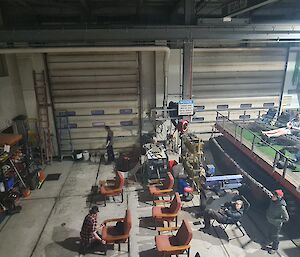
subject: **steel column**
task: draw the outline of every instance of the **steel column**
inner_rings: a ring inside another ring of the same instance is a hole
[[[196,1],[192,0],[184,0],[184,9],[185,23],[186,25],[190,25],[193,24],[195,19],[194,20],[195,15],[194,14],[195,12],[194,7],[195,3],[194,2]]]
[[[188,42],[184,42],[183,53],[183,99],[191,99],[192,97],[192,72],[193,52],[193,42],[191,41],[186,41]]]
[[[276,119],[278,118],[282,111],[282,107],[284,92],[285,85],[286,81],[285,83],[287,73],[287,69],[289,60],[290,52],[290,48],[288,48],[287,51],[286,59],[285,64],[283,79],[281,90],[279,101],[278,108],[278,110],[276,114]]]

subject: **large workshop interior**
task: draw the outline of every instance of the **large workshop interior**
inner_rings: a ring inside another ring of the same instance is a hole
[[[0,0],[0,257],[73,257],[77,256],[146,257],[260,257],[272,255],[279,257],[300,257],[300,4],[299,0],[76,0]]]

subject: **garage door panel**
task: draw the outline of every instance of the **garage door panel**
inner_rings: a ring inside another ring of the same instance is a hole
[[[261,96],[278,96],[279,94],[280,93],[264,89],[260,89],[262,90],[257,90],[250,92],[248,91],[250,90],[238,90],[237,92],[227,91],[223,91],[218,93],[218,95],[217,97],[215,92],[216,91],[206,91],[205,93],[201,93],[201,96],[195,96],[192,98],[197,99],[214,98],[218,97],[221,98],[228,98],[228,101],[230,101],[230,98],[239,97],[255,97],[259,94]],[[252,100],[250,98],[248,102]]]
[[[106,138],[107,134],[107,132],[103,129],[104,130],[85,132],[83,137],[91,139],[96,138]],[[133,136],[137,137],[138,136],[138,132],[136,129],[135,131],[131,130],[132,131],[126,130],[118,130],[116,131],[117,128],[114,128],[114,136],[117,137],[129,137]],[[77,132],[75,132],[72,130],[71,134],[71,138],[74,139],[78,139],[82,138],[82,133],[81,131]],[[64,137],[64,139],[68,139],[68,137]]]
[[[275,54],[271,55],[243,55],[243,53],[239,54],[240,55],[235,55],[235,53],[231,53],[233,54],[228,55],[230,54],[222,55],[223,54],[214,55],[212,59],[212,54],[208,54],[203,56],[195,55],[194,60],[196,64],[197,65],[205,63],[205,64],[210,65],[215,65],[215,60],[219,65],[220,63],[224,64],[228,63],[230,60],[230,65],[236,65],[239,63],[243,64],[248,63],[255,63],[260,62],[269,63],[278,62],[282,62],[282,57],[285,56],[284,54],[280,55]],[[241,61],[242,58],[242,63]]]
[[[283,71],[247,71],[241,72],[243,71],[238,72],[234,71],[218,72],[211,70],[211,71],[193,74],[197,79],[197,76],[202,79],[223,79],[242,78],[248,79],[255,78],[269,79],[270,77],[278,79],[282,79],[282,77]]]
[[[106,136],[106,131],[104,127],[104,126],[102,127],[97,127],[79,128],[73,128],[71,132],[73,135],[73,132],[75,136],[75,134],[90,133],[105,133]],[[114,133],[114,134],[121,133],[130,133],[130,135],[137,135],[139,131],[138,128],[133,126],[129,128],[123,126],[113,127]]]
[[[138,69],[137,62],[134,60],[131,61],[117,61],[97,62],[91,62],[87,61],[83,63],[81,62],[61,62],[51,63],[50,62],[49,67],[54,74],[58,71],[67,70],[71,70],[92,69],[105,69],[110,68],[110,69],[114,68],[133,69]]]
[[[108,121],[106,120],[112,121],[129,120],[138,119],[138,114],[133,114],[123,115],[119,114],[121,115],[103,115],[85,116],[69,116],[69,122],[78,122],[89,121],[93,122],[98,121]]]
[[[203,92],[204,89],[207,92],[209,92],[217,90],[230,91],[235,90],[242,91],[244,90],[249,91],[249,88],[252,88],[256,90],[260,90],[260,88],[264,88],[266,90],[274,90],[278,91],[281,88],[282,84],[280,83],[254,83],[250,84],[232,83],[230,84],[218,84],[212,85],[214,84],[202,85],[194,85],[193,91],[196,95],[199,92]]]
[[[86,102],[78,103],[80,102],[70,103],[55,103],[55,109],[58,111],[63,111],[68,110],[72,111],[74,109],[81,109],[86,108],[90,109],[90,113],[93,110],[100,110],[108,108],[119,108],[119,110],[129,108],[138,108],[138,101],[134,100],[121,101],[113,102],[107,102],[109,101],[101,102]]]
[[[105,53],[74,53],[60,54],[62,53],[56,54],[54,53],[48,54],[48,63],[55,63],[59,62],[68,63],[77,62],[81,63],[88,62],[113,62],[117,61],[120,62],[137,61],[136,54],[135,52],[126,52],[128,53],[122,52],[124,53],[118,52],[107,52]]]
[[[209,48],[211,49],[205,48],[207,49],[201,49],[201,51],[198,51],[194,53],[195,58],[196,57],[215,56],[215,58],[222,57],[226,57],[229,59],[239,57],[246,58],[250,56],[251,57],[255,56],[258,58],[260,58],[268,56],[285,56],[286,52],[286,48]]]
[[[96,150],[101,149],[105,150],[105,146],[106,142],[105,140],[83,140],[77,139],[72,142],[75,149],[81,149],[79,150],[88,149],[94,149]],[[131,138],[122,138],[121,140],[118,138],[116,138],[114,145],[114,149],[120,148],[118,149],[134,147],[134,145],[138,144],[138,139],[137,137],[133,138],[135,137]],[[69,144],[69,142],[67,141],[63,141],[62,146],[62,150],[68,150]]]
[[[89,76],[107,76],[112,75],[116,76],[125,75],[135,75],[137,70],[133,69],[126,69],[114,68],[110,68],[88,69],[84,67],[84,68],[77,70],[53,70],[50,72],[50,76],[53,77],[68,77],[72,76],[77,77],[84,76],[82,77]]]
[[[106,138],[107,134],[106,129],[105,131],[104,126],[100,127],[87,127],[79,128],[81,127],[73,128],[70,130],[71,138],[74,139],[81,139],[102,138]],[[135,137],[139,136],[139,131],[138,126],[132,126],[128,127],[122,126],[112,126],[112,128],[114,132],[114,136],[117,137]],[[68,130],[64,129],[62,134],[62,138],[65,140],[69,139]]]
[[[138,104],[139,103],[135,102],[133,103],[135,104],[131,105],[124,104],[124,106],[120,108],[120,107],[115,106],[111,107],[107,106],[98,107],[96,106],[92,106],[89,108],[76,108],[72,107],[68,108],[68,110],[69,114],[74,115],[80,116],[81,115],[93,115],[95,116],[113,114],[125,114],[123,113],[132,114],[138,114],[139,112],[138,108]],[[58,115],[65,115],[65,109],[57,109]]]
[[[231,83],[240,84],[245,84],[250,83],[248,84],[265,83],[281,83],[282,81],[283,75],[280,71],[278,76],[266,77],[237,77],[237,76],[229,78],[214,78],[213,81],[210,77],[210,79],[204,78],[201,77],[201,74],[195,74],[194,81],[193,85],[202,85],[211,84],[209,85],[216,84],[233,84]]]
[[[75,96],[79,96],[83,95],[88,96],[102,96],[107,95],[107,96],[111,95],[128,94],[132,94],[137,95],[137,88],[117,88],[115,89],[96,89],[92,90],[88,89],[74,90],[69,89],[67,90],[53,90],[53,95],[54,97],[58,97],[69,96],[67,97]]]
[[[241,108],[241,104],[251,104],[251,107],[257,108],[261,108],[267,103],[273,103],[276,107],[276,104],[279,100],[279,96],[259,96],[251,98],[247,97],[223,98],[218,98],[214,97],[206,99],[194,99],[194,103],[195,107],[200,109],[203,110],[203,106],[205,111],[208,110],[212,110],[210,109],[217,110],[218,105],[219,106],[226,105],[230,108]],[[284,97],[283,102],[290,101],[290,98],[288,98]]]
[[[139,81],[138,74],[134,74],[130,75],[117,75],[119,76],[112,75],[92,76],[70,76],[58,77],[60,76],[50,78],[52,83],[64,83],[62,82],[71,83],[90,82],[95,82],[100,83],[105,82],[103,83],[112,82],[137,82]]]
[[[232,110],[226,111],[228,110],[220,111],[219,112],[227,116],[229,111],[229,115],[231,119],[232,116],[237,116],[244,114],[245,111],[246,111],[246,114],[251,116],[251,118],[257,118],[259,113],[262,111],[258,109],[252,109],[254,110]],[[203,118],[203,121],[207,121],[212,119],[211,118],[212,116],[214,121],[216,117],[216,111],[208,111],[206,112],[196,112],[194,116],[193,115],[193,120],[197,121],[199,118]],[[209,118],[211,119],[208,119]]]
[[[265,103],[274,103],[278,102],[279,98],[278,96],[258,96],[250,100],[248,97],[243,97],[229,98],[231,99],[225,98],[218,98],[214,97],[209,99],[195,99],[194,103],[196,107],[199,106],[204,106],[205,109],[217,109],[218,104],[219,105],[228,105],[229,108],[240,108],[241,103],[242,104],[252,104],[252,107],[263,107],[264,102]]]
[[[201,73],[202,72],[208,72],[212,70],[212,68],[215,72],[219,72],[230,71],[228,72],[237,71],[235,72],[244,71],[282,71],[284,68],[285,64],[283,63],[278,64],[278,63],[273,64],[275,65],[266,65],[262,64],[256,65],[242,65],[238,66],[232,65],[223,65],[208,66],[206,65],[200,66],[193,68],[193,72],[197,73],[197,72]]]
[[[79,128],[80,128],[101,127],[105,125],[115,127],[126,127],[123,129],[127,129],[130,130],[131,128],[131,126],[138,126],[139,124],[138,120],[134,119],[121,119],[121,118],[118,120],[112,120],[104,119],[106,120],[100,119],[93,121],[80,121],[72,123],[72,127]]]
[[[72,143],[78,146],[78,149],[86,149],[84,148],[86,147],[82,148],[82,146],[87,145],[93,146],[92,145],[96,146],[95,149],[100,148],[105,148],[106,140],[107,139],[101,139],[97,140],[93,139],[74,139]],[[133,137],[135,136],[131,137],[116,137],[114,141],[114,147],[119,147],[117,148],[124,147],[131,147],[138,142],[138,137]],[[68,146],[69,142],[66,140],[65,139],[62,143],[64,149],[66,149]],[[90,146],[89,149],[92,149]]]
[[[266,61],[264,58],[260,60],[250,62],[245,61],[243,57],[239,58],[239,61],[233,62],[231,62],[231,60],[221,61],[216,58],[213,56],[210,57],[210,62],[209,62],[202,60],[196,63],[194,63],[198,60],[193,59],[193,63],[196,70],[200,67],[205,66],[213,67],[226,66],[235,67],[244,66],[242,67],[251,66],[255,66],[255,65],[259,66],[264,65],[267,67],[274,65],[278,66],[279,65],[284,65],[285,63],[284,58],[281,57],[281,60],[271,61]],[[197,59],[200,60],[200,58]]]
[[[110,101],[107,96],[103,96],[103,95],[101,96],[82,96],[64,97],[55,97],[54,99],[55,103],[59,103],[84,102],[95,102],[99,101],[104,102],[108,102]],[[114,101],[118,101],[137,100],[137,96],[134,94],[122,95],[124,94],[120,94],[118,95],[114,95]]]
[[[60,90],[73,89],[71,90],[80,89],[84,89],[82,88],[89,89],[99,89],[104,88],[102,89],[111,88],[136,88],[138,87],[138,83],[137,81],[131,82],[123,82],[116,81],[112,82],[103,82],[99,83],[95,82],[87,82],[69,83],[71,84],[65,83],[55,83],[52,87],[53,90]]]

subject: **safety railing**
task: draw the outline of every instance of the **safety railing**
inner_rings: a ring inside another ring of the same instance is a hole
[[[217,111],[216,122],[219,126],[223,128],[224,130],[232,135],[236,141],[238,141],[250,149],[252,153],[254,153],[259,156],[263,159],[269,159],[266,161],[272,165],[274,171],[276,170],[276,166],[279,160],[283,163],[283,168],[282,177],[285,178],[289,162],[293,161],[270,144],[254,133],[248,129],[242,126],[236,122],[229,119],[221,113]],[[272,163],[270,163],[271,159]]]

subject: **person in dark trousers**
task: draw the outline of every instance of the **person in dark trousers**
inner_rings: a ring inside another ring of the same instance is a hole
[[[105,126],[106,132],[107,130],[106,147],[108,157],[108,161],[107,165],[108,164],[115,160],[114,152],[113,147],[113,132],[110,128],[109,126]]]
[[[88,249],[91,248],[94,243],[105,243],[102,239],[100,234],[98,233],[97,228],[98,230],[97,223],[97,215],[99,211],[98,206],[94,206],[89,210],[89,214],[84,219],[80,234],[80,248],[79,250],[80,254],[85,254]],[[100,227],[103,226],[102,223]]]
[[[289,215],[286,208],[286,203],[284,199],[283,198],[284,194],[282,190],[279,189],[274,191],[272,196],[271,201],[266,213],[266,216],[269,223],[268,236],[268,241],[264,244],[264,249],[268,250],[269,255],[270,254],[274,254],[277,249],[278,251],[279,241],[279,234],[281,230],[283,223],[288,221],[289,219]]]
[[[201,229],[208,229],[211,227],[210,220],[213,219],[217,220],[219,223],[226,224],[232,224],[238,221],[243,215],[243,202],[242,200],[238,200],[234,202],[229,202],[225,203],[223,207],[218,210],[206,209],[204,212],[204,221],[205,227]]]

